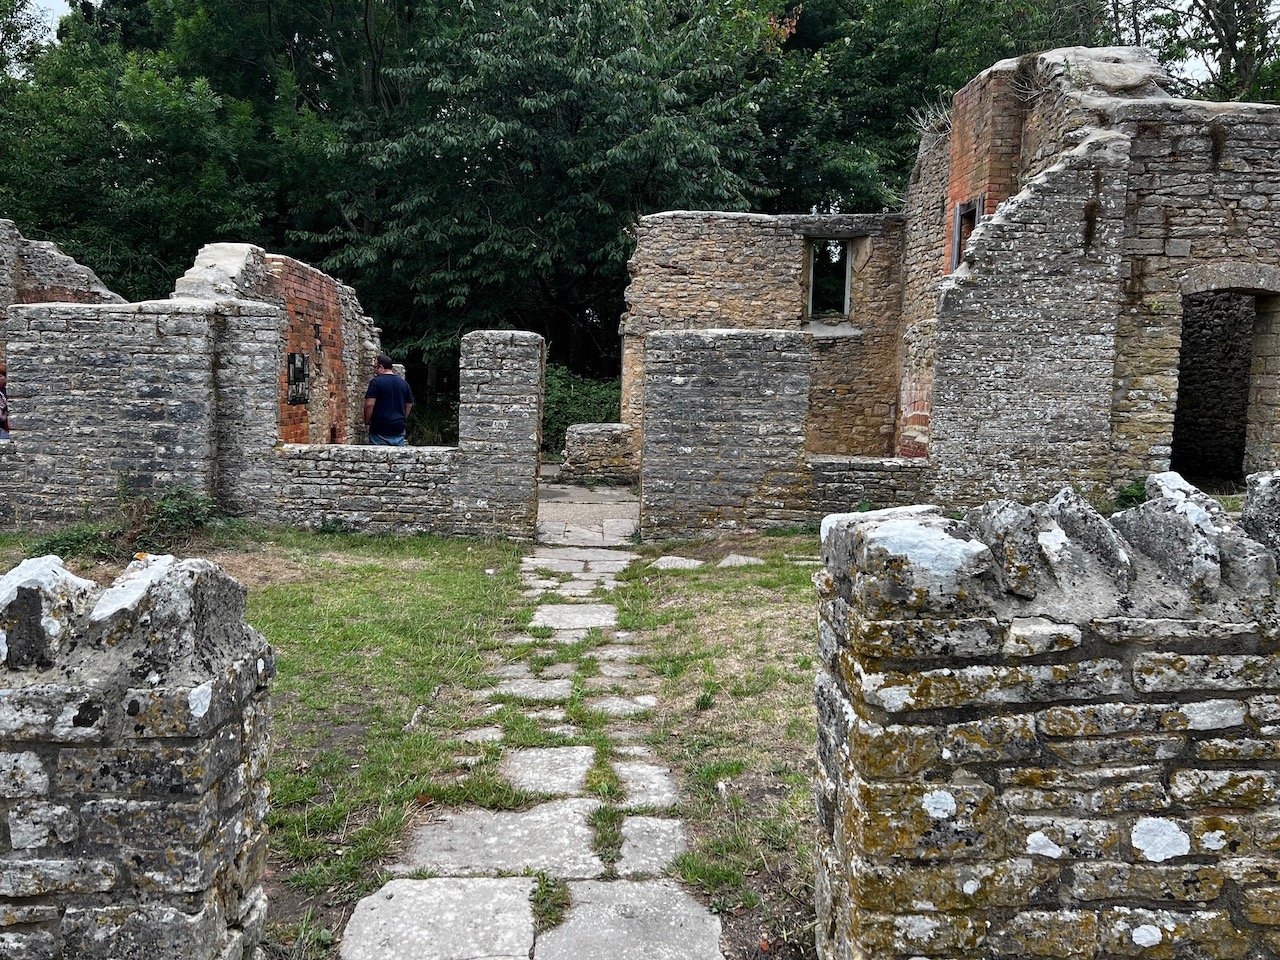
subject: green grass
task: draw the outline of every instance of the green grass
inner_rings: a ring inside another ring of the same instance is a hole
[[[274,688],[276,746],[268,773],[274,799],[269,823],[274,850],[291,865],[288,882],[309,892],[353,887],[386,856],[413,807],[472,804],[500,810],[523,806],[531,799],[498,779],[489,763],[464,772],[456,767],[453,734],[471,725],[472,706],[464,694],[485,684],[483,651],[518,623],[511,611],[522,606],[516,575],[519,549],[511,545],[423,538],[385,538],[287,532],[275,539],[276,548],[332,556],[304,580],[269,586],[250,592],[248,618],[275,646],[278,673]],[[416,729],[403,729],[420,704],[429,707]]]
[[[531,902],[534,918],[535,932],[540,934],[561,924],[571,904],[571,898],[568,886],[563,880],[550,878],[544,871],[537,875],[537,883],[531,895]]]

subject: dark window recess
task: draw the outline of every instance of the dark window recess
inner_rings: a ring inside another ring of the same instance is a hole
[[[841,239],[814,238],[810,246],[810,292],[809,313],[811,317],[838,315],[842,317],[848,315],[849,241]]]
[[[287,362],[288,404],[293,405],[308,403],[309,397],[308,381],[309,359],[305,354],[289,353]]]
[[[954,216],[951,267],[953,271],[960,265],[969,238],[978,225],[982,203],[982,198],[957,205]]]

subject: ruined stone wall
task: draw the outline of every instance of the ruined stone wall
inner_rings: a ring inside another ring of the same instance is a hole
[[[121,495],[156,494],[179,484],[210,497],[232,513],[266,522],[312,527],[328,523],[377,532],[429,532],[531,539],[535,533],[544,357],[543,339],[527,333],[477,332],[462,340],[460,447],[384,449],[336,444],[294,445],[278,443],[279,405],[276,388],[289,322],[284,308],[266,302],[229,299],[175,299],[137,304],[13,306],[8,313],[12,442],[0,444],[7,496],[0,505],[0,524],[21,526],[107,516],[119,507]]]
[[[288,443],[354,443],[368,439],[363,422],[364,390],[373,373],[373,362],[381,348],[380,332],[363,312],[354,290],[315,268],[288,257],[268,253],[254,245],[219,243],[202,248],[192,268],[176,283],[175,296],[217,300],[230,297],[270,303],[283,309],[286,319],[279,365],[274,375],[278,397],[279,438]],[[307,358],[306,399],[296,395],[290,402],[289,355]]]
[[[211,494],[217,473],[214,442],[217,414],[212,361],[215,340],[212,305],[194,301],[153,301],[136,304],[76,305],[69,304],[15,305],[7,311],[6,336],[9,346],[9,394],[16,477],[6,477],[6,493],[18,524],[99,516],[115,508],[122,493],[145,493],[182,483],[201,493]]]
[[[248,960],[254,955],[267,915],[262,882],[266,861],[268,682],[274,671],[272,651],[261,636],[243,623],[245,590],[207,561],[152,557],[136,562],[106,591],[67,572],[55,556],[24,562],[0,579],[0,943],[0,955],[9,958],[182,958],[186,960]]]
[[[928,464],[920,458],[862,457],[846,457],[809,455],[809,462],[813,479],[812,518],[817,519],[832,513],[843,513],[858,509],[877,509],[915,504],[927,499]]]
[[[897,389],[896,363],[901,305],[900,260],[903,224],[901,218],[881,215],[779,216],[677,211],[641,218],[636,251],[629,266],[632,279],[627,291],[628,313],[623,317],[622,420],[642,432],[644,416],[644,337],[658,330],[733,329],[811,329],[815,343],[814,412],[808,426],[809,442],[815,452],[872,454],[889,451]],[[825,316],[808,324],[808,243],[813,236],[850,240],[852,257],[848,316]]]
[[[962,266],[945,282],[938,306],[930,450],[933,496],[946,503],[974,503],[991,496],[1042,497],[1068,480],[1088,488],[1105,487],[1109,479],[1109,435],[1121,282],[1126,200],[1127,137],[1099,132],[1064,157],[1061,162],[1038,176],[974,231]]]
[[[93,271],[62,253],[57,246],[49,242],[29,240],[22,236],[13,221],[0,219],[0,316],[10,304],[50,302],[99,303],[123,302],[123,298],[106,288]],[[0,361],[5,360],[5,346],[0,323]]]
[[[280,445],[271,452],[270,485],[251,497],[253,515],[265,521],[304,527],[332,526],[386,533],[427,532],[452,535],[501,536],[531,541],[536,533],[541,414],[546,348],[540,335],[520,332],[482,331],[466,335],[462,342],[460,414],[460,444],[458,448],[319,445]]]
[[[644,536],[678,536],[740,526],[764,526],[803,522],[811,516],[812,485],[804,447],[804,420],[809,398],[809,345],[801,331],[707,331],[651,333],[646,339],[645,425],[641,463],[641,531]]]
[[[1115,108],[1115,126],[1131,139],[1129,217],[1126,253],[1131,262],[1125,304],[1117,334],[1116,400],[1113,430],[1115,473],[1123,480],[1158,469],[1168,460],[1174,420],[1183,295],[1219,288],[1280,294],[1280,251],[1274,239],[1280,232],[1280,107],[1235,104],[1230,108],[1175,100],[1153,99],[1126,102]],[[1278,463],[1275,448],[1251,450],[1249,469],[1261,469]]]
[[[1150,501],[1105,521],[1070,490],[1032,508],[996,501],[953,521],[932,507],[830,517],[824,522],[819,624],[818,945],[822,960],[904,960],[915,957],[1077,957],[1124,956],[1240,958],[1269,955],[1280,948],[1276,925],[1277,828],[1280,788],[1271,760],[1276,754],[1275,560],[1209,500],[1168,473],[1149,482]]]
[[[623,423],[571,424],[566,433],[563,462],[557,478],[557,482],[582,485],[599,484],[629,485],[638,481],[637,458],[633,427]]]
[[[906,225],[903,248],[900,367],[900,382],[893,452],[905,457],[927,456],[931,417],[933,369],[936,352],[936,309],[940,286],[949,269],[947,228],[950,219],[944,200],[948,189],[950,149],[948,132],[925,132],[906,197]]]

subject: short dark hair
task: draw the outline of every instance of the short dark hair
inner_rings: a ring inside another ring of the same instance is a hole
[[[394,362],[390,356],[384,353],[379,353],[376,358],[376,362],[379,367],[390,370],[394,368]]]

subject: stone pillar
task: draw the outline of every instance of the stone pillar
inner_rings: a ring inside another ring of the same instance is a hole
[[[266,858],[268,711],[267,684],[274,671],[272,652],[262,637],[243,622],[245,590],[208,561],[149,556],[136,562],[106,591],[69,573],[55,556],[26,561],[0,579],[0,921],[0,956],[10,958],[244,960],[253,956],[267,915],[262,879]]]
[[[455,501],[471,504],[464,509],[466,524],[487,514],[489,535],[532,539],[536,532],[538,471],[540,459],[542,404],[545,374],[545,340],[535,333],[514,331],[476,331],[463,337],[460,362],[459,467],[455,482]]]
[[[1032,508],[1001,500],[973,510],[962,522],[927,506],[828,517],[823,525],[817,702],[819,720],[817,942],[823,960],[906,960],[913,957],[1239,957],[1268,955],[1280,947],[1277,827],[1280,781],[1272,760],[1279,750],[1274,560],[1212,501],[1171,473],[1151,478],[1148,503],[1105,520],[1070,490]]]

